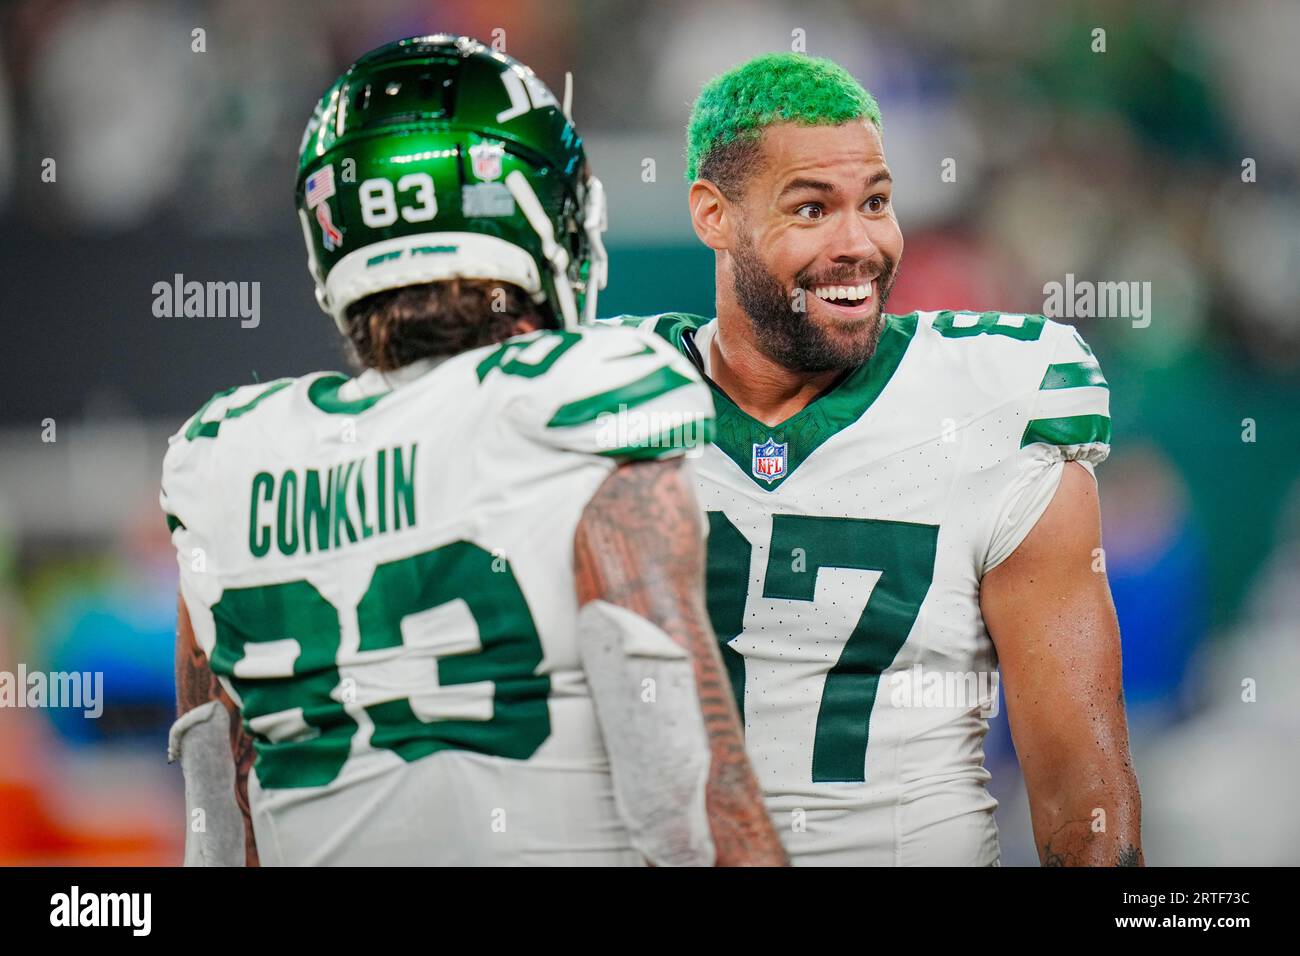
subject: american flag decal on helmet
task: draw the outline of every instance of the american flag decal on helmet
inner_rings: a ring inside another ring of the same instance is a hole
[[[307,178],[305,186],[305,199],[307,207],[310,210],[336,194],[335,184],[332,164],[327,164]]]

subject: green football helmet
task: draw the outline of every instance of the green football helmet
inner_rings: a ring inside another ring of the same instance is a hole
[[[468,37],[437,35],[404,39],[372,51],[353,63],[320,99],[300,145],[296,200],[319,304],[345,331],[347,306],[375,292],[458,277],[495,280],[519,285],[538,303],[546,302],[565,329],[596,318],[597,293],[607,282],[607,260],[601,236],[606,226],[604,187],[588,171],[582,142],[569,116],[568,91],[563,107],[530,68]]]

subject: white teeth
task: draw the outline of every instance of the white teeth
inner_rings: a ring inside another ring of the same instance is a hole
[[[843,300],[860,300],[869,298],[872,293],[873,283],[869,281],[864,284],[849,287],[843,286],[823,286],[814,288],[813,292],[817,297],[828,301]]]

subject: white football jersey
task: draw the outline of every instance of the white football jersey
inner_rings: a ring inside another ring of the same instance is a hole
[[[693,464],[700,501],[709,519],[708,604],[744,719],[747,747],[777,828],[796,864],[997,865],[999,849],[982,743],[996,695],[996,656],[979,608],[981,577],[1012,553],[1050,503],[1067,460],[1079,460],[1090,470],[1109,453],[1108,389],[1094,356],[1074,328],[1041,317],[987,313],[926,312],[887,317],[874,357],[797,414],[775,427],[754,420],[715,388],[717,419],[715,441]],[[715,320],[673,313],[618,322],[653,329],[707,370]]]
[[[688,360],[652,334],[624,329],[536,332],[438,362],[424,361],[386,377],[372,370],[354,379],[328,372],[238,388],[217,395],[169,442],[161,499],[178,553],[181,587],[197,640],[254,738],[257,757],[249,788],[257,846],[263,864],[640,864],[616,809],[608,765],[575,643],[574,537],[583,509],[621,460],[676,455],[710,437],[711,395]],[[643,411],[641,430],[621,428],[620,410]]]

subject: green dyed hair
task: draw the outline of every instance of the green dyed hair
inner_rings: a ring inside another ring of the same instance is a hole
[[[717,183],[730,196],[738,185],[738,176],[751,165],[763,129],[778,122],[793,122],[805,125],[837,125],[856,119],[868,119],[879,129],[883,126],[877,101],[843,68],[831,60],[792,53],[773,53],[759,56],[710,80],[701,91],[692,110],[687,133],[687,181],[703,177]]]

